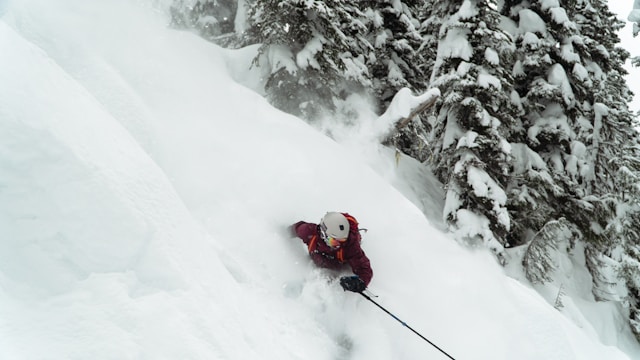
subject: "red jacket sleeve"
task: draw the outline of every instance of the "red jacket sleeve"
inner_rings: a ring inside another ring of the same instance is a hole
[[[365,283],[368,286],[373,276],[373,272],[370,263],[370,261],[364,252],[361,248],[359,242],[353,242],[345,251],[345,259],[350,266],[354,274],[359,276]]]
[[[305,244],[308,244],[313,235],[315,235],[317,231],[317,224],[304,222],[305,221],[300,221],[292,225],[294,233],[300,238],[302,239]]]

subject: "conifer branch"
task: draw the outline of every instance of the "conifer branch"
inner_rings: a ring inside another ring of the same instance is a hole
[[[438,98],[438,96],[435,96],[428,99],[422,103],[413,110],[411,112],[408,116],[399,120],[396,124],[396,129],[399,130],[408,125],[411,120],[416,116],[429,108],[434,105]]]

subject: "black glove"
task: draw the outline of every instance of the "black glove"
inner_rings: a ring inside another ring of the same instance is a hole
[[[340,284],[345,291],[350,291],[354,292],[359,293],[365,290],[366,286],[363,280],[356,275],[352,276],[345,276],[340,278]]]

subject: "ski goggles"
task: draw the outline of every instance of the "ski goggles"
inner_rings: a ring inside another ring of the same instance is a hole
[[[326,244],[332,248],[334,248],[338,247],[343,244],[347,241],[347,238],[343,238],[341,239],[332,237],[327,234],[326,231],[327,230],[326,225],[322,224],[320,224],[320,231],[322,239],[324,240]]]
[[[333,248],[339,247],[340,246],[344,244],[347,240],[346,238],[340,239],[335,238],[331,237],[327,237],[325,240],[325,243],[329,246]]]

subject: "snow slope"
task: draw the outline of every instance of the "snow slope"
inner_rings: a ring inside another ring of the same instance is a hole
[[[300,120],[273,109],[260,96],[235,82],[227,70],[228,59],[247,60],[244,56],[227,52],[191,34],[168,29],[161,11],[147,1],[17,0],[0,5],[0,344],[0,359],[443,359],[442,355],[360,296],[342,291],[336,283],[337,274],[313,268],[306,256],[304,246],[285,231],[286,226],[298,220],[316,221],[328,210],[349,211],[369,230],[363,242],[375,273],[371,288],[377,301],[457,359],[627,359],[640,356],[624,328],[607,329],[605,333],[579,327],[530,288],[507,276],[487,252],[463,249],[432,226],[419,208],[393,187],[395,159],[372,143],[364,150],[336,143]],[[410,199],[425,207],[425,200]]]

